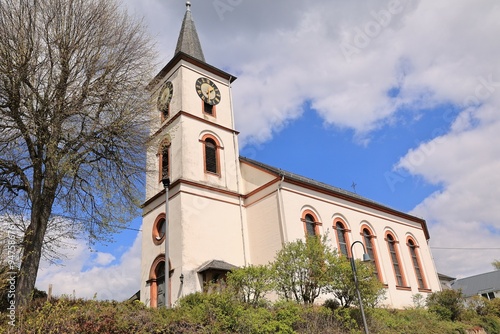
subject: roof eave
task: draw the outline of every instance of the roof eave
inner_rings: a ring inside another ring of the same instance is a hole
[[[183,60],[201,68],[211,73],[221,77],[227,80],[231,83],[238,78],[209,64],[187,54],[181,51],[176,54],[159,72],[149,83],[146,87],[146,90],[150,91],[156,86],[167,73],[171,70],[182,60]]]
[[[294,177],[293,173],[289,173],[284,171],[250,159],[242,157],[239,158],[261,168],[265,168],[267,171],[284,180],[302,187],[328,194],[336,197],[342,199],[380,211],[405,219],[421,224],[421,226],[427,241],[431,238],[425,220],[421,218],[399,211],[378,203],[371,201],[360,196],[351,195],[347,192],[341,192],[327,187],[327,185],[323,186],[319,184],[313,184],[310,182],[306,182],[305,179]]]

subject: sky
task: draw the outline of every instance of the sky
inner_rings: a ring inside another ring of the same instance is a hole
[[[430,233],[430,245],[437,271],[452,277],[464,277],[494,270],[490,262],[500,258],[500,64],[500,2],[493,0],[449,0],[435,1],[383,0],[359,1],[317,0],[313,2],[296,0],[192,0],[192,13],[207,62],[238,77],[232,87],[236,125],[239,135],[241,155],[348,190],[388,206],[426,219]],[[62,266],[43,264],[36,284],[45,291],[51,283],[55,294],[73,294],[77,297],[124,300],[140,289],[140,217],[130,223],[130,229],[117,234],[114,243],[98,245],[91,251],[84,240],[75,240]],[[142,18],[158,47],[158,69],[168,62],[173,55],[185,8],[184,0],[122,0],[131,15]]]

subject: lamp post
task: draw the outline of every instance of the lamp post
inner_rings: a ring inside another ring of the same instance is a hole
[[[169,262],[169,193],[170,179],[167,177],[163,177],[162,181],[165,191],[165,233],[164,237],[165,243],[165,284],[164,282],[165,288],[164,287],[165,295],[165,307],[169,309],[169,294],[170,296],[169,289],[170,289],[169,282],[170,265]]]
[[[363,248],[364,253],[363,254],[363,262],[367,262],[370,261],[370,257],[368,253],[367,255],[366,249],[364,245],[361,241],[356,241],[352,243],[350,248],[351,252],[351,259],[350,257],[351,267],[353,272],[355,285],[361,313],[364,327],[364,330],[365,334],[369,334],[365,315],[363,305],[359,288],[359,285],[357,275],[357,271],[355,262],[353,254],[353,246],[357,243],[361,244]]]

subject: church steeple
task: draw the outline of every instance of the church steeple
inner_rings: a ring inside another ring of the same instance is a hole
[[[182,52],[199,60],[205,62],[205,60],[201,46],[191,13],[190,9],[191,5],[188,0],[186,3],[186,12],[183,20],[174,55],[180,52]]]

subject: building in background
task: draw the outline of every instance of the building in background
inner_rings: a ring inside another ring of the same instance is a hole
[[[441,289],[428,244],[429,235],[425,220],[390,208],[347,191],[240,156],[232,106],[231,87],[236,77],[208,64],[205,60],[188,3],[174,56],[150,83],[148,87],[155,105],[154,111],[157,121],[151,131],[152,148],[147,153],[146,199],[143,205],[143,232],[140,300],[152,307],[175,303],[183,295],[202,290],[206,283],[224,278],[231,269],[252,264],[268,264],[283,244],[310,235],[329,233],[332,245],[343,256],[360,258],[363,253],[359,244],[350,255],[350,245],[357,240],[363,242],[373,260],[379,280],[385,284],[387,290],[385,303],[394,307],[412,305],[412,294],[427,294]],[[169,241],[169,272],[165,280],[165,226],[168,221]],[[161,181],[166,176],[170,180],[168,208],[169,216],[165,219],[165,191]],[[163,295],[167,283],[171,294],[166,302]]]
[[[465,298],[469,298],[475,296],[481,296],[486,298],[490,300],[496,298],[500,298],[500,270],[496,270],[491,272],[480,274],[464,278],[457,279],[452,282],[451,285],[454,290],[461,290]]]

